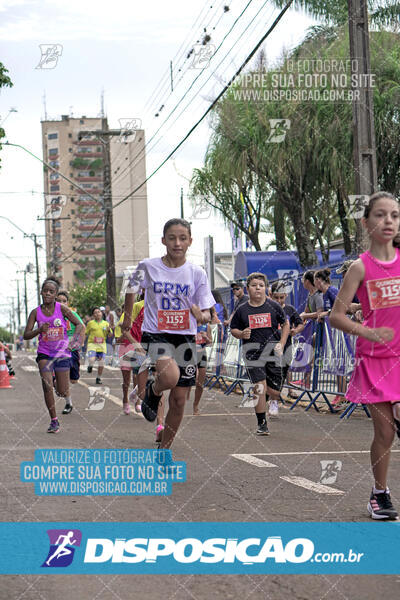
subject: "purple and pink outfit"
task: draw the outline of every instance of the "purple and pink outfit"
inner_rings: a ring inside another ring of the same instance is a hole
[[[370,404],[384,402],[400,402],[400,254],[400,250],[396,247],[396,256],[392,261],[386,262],[381,261],[372,256],[369,251],[359,255],[365,267],[365,277],[357,291],[357,295],[361,302],[364,319],[363,325],[370,328],[387,327],[394,329],[394,338],[389,342],[382,344],[358,337],[356,344],[356,366],[351,378],[346,395],[347,400],[355,403]]]
[[[44,323],[50,324],[47,332],[39,334],[39,339],[36,362],[48,359],[49,363],[44,370],[65,371],[70,369],[70,363],[71,353],[68,348],[69,340],[67,332],[67,322],[64,317],[61,310],[61,304],[55,301],[54,313],[50,316],[46,316],[39,305],[36,310],[36,320],[39,327]]]

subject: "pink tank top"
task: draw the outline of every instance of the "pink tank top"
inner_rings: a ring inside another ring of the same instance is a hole
[[[364,320],[363,325],[371,328],[384,327],[391,327],[395,332],[393,340],[382,345],[359,337],[356,344],[357,354],[378,357],[391,357],[400,356],[400,251],[397,247],[395,260],[388,262],[384,262],[375,258],[368,251],[360,255],[365,268],[365,277],[357,291],[357,295],[361,303]]]
[[[38,353],[41,353],[51,357],[70,357],[71,353],[68,349],[68,345],[69,341],[67,331],[67,323],[63,316],[61,309],[61,305],[59,302],[55,302],[55,308],[52,316],[46,316],[39,305],[36,310],[36,320],[39,327],[44,323],[49,323],[49,328],[46,333],[39,334]]]

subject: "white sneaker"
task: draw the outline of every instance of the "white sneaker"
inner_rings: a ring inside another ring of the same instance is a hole
[[[274,400],[269,400],[269,416],[278,416],[279,412],[278,403],[278,401]]]

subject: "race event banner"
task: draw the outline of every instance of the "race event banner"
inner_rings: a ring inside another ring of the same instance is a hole
[[[299,523],[175,522],[132,523],[126,522],[80,522],[64,523],[58,522],[36,523],[0,523],[0,574],[7,574],[182,574],[398,574],[398,542],[400,530],[398,522],[384,526],[374,523]]]

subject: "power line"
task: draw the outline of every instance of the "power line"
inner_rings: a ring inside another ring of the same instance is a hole
[[[203,73],[202,70],[194,79],[185,93],[172,110],[168,116],[159,127],[156,131],[146,143],[143,148],[132,160],[125,168],[121,173],[119,173],[116,179],[119,179],[135,162],[137,158],[141,156],[149,145],[176,110],[196,83]],[[247,4],[236,19],[231,27],[225,35],[218,47],[216,49],[212,58],[214,58],[220,49],[226,39],[230,34],[243,15],[249,7],[252,4],[253,0],[248,0]],[[265,1],[264,6],[265,4],[268,0]]]

